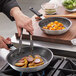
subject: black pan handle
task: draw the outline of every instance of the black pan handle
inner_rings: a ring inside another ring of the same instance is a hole
[[[12,51],[16,49],[18,49],[12,44],[7,44],[8,48],[10,48],[11,51],[12,49]]]
[[[43,14],[41,14],[33,8],[31,7],[28,9],[30,10],[39,17],[43,16],[41,15]]]
[[[11,44],[7,44],[8,48],[10,48],[15,45]]]

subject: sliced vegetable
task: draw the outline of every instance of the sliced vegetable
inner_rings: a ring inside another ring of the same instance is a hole
[[[24,63],[25,61],[22,59],[17,62],[21,63]]]
[[[21,67],[25,65],[25,63],[16,63],[15,66]]]
[[[27,57],[27,61],[29,62],[33,62],[34,59],[31,55]]]
[[[35,66],[39,66],[44,64],[44,62],[42,62],[38,64],[35,64]]]
[[[22,59],[18,61],[15,65],[15,66],[25,68],[29,67],[30,68],[36,67],[41,65],[44,64],[43,60],[40,55],[35,55],[35,58],[33,58],[30,54],[29,56],[21,58]]]
[[[34,62],[36,63],[40,63],[40,59],[35,59]]]

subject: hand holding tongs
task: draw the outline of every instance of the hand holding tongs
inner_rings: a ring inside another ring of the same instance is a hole
[[[21,33],[19,41],[19,52],[21,52],[22,44],[22,40],[23,28],[21,29]]]

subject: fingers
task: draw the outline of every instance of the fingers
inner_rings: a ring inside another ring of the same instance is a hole
[[[17,29],[19,37],[21,34],[21,28],[22,28],[31,33],[32,35],[34,30],[32,24],[32,22],[31,18],[28,17],[22,14],[23,15],[19,15],[19,16],[16,20]]]
[[[0,35],[0,48],[3,48],[8,49],[8,48],[5,42],[7,41],[2,37]]]
[[[28,26],[25,27],[26,31],[31,32],[29,33],[33,34],[33,30]]]
[[[5,39],[9,41],[10,41],[12,40],[8,37],[8,38]]]
[[[22,28],[26,29],[26,31],[31,32],[29,33],[33,34],[33,27],[31,26],[27,23],[25,23],[25,24]],[[19,27],[17,27],[18,34],[20,37],[21,33],[21,28]]]
[[[18,35],[19,37],[21,34],[21,28],[19,27],[17,27]]]
[[[33,32],[34,30],[32,24],[32,20],[30,20],[29,23],[29,27],[30,27]]]
[[[30,18],[25,24],[24,27],[26,30],[32,34],[33,34],[34,28],[33,30],[32,21]]]
[[[7,45],[7,44],[11,44],[11,39],[9,37],[5,39],[3,37],[2,41],[3,39],[3,44],[2,42],[3,46],[2,48],[9,49]]]
[[[2,39],[5,44],[11,44],[11,41],[3,38],[4,39]]]
[[[9,49],[7,45],[7,44],[11,44],[11,39],[9,37],[7,38],[6,39],[1,36],[0,37],[0,48],[2,48]]]
[[[2,48],[9,49],[6,44],[2,41]]]

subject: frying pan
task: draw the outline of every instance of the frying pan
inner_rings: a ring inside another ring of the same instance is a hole
[[[32,68],[23,68],[15,66],[15,63],[23,57],[30,55],[31,55],[30,47],[29,46],[27,47],[23,47],[21,48],[21,52],[19,52],[19,48],[15,49],[11,49],[13,50],[8,54],[6,59],[7,59],[8,64],[15,70],[21,72],[34,72],[39,71],[43,69],[48,66],[52,59],[53,59],[53,55],[52,51],[46,48],[35,46],[33,48],[33,56],[36,55],[40,55],[42,58],[44,62],[44,64],[40,66]],[[14,47],[13,45],[12,47]]]
[[[47,34],[52,35],[60,35],[65,33],[69,30],[72,25],[72,23],[68,18],[60,17],[56,17],[52,16],[54,17],[44,18],[45,17],[33,8],[30,8],[31,11],[39,17],[43,19],[39,21],[39,25],[42,31]],[[65,26],[65,29],[61,30],[53,30],[43,29],[43,26],[48,26],[46,25],[50,23],[56,21],[57,21],[61,23]]]

